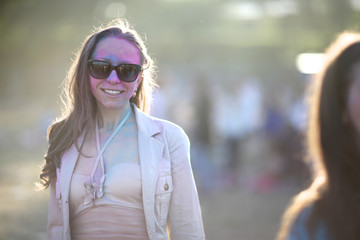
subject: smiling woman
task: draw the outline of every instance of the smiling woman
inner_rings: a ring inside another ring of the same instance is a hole
[[[151,91],[154,85],[153,74],[153,61],[149,56],[141,38],[124,20],[117,20],[105,28],[99,29],[86,39],[69,72],[65,89],[65,110],[61,119],[50,126],[48,131],[49,147],[40,176],[43,188],[50,187],[50,197],[48,221],[48,238],[69,240],[114,239],[150,239],[205,239],[199,202],[191,167],[189,155],[189,140],[183,130],[173,123],[151,117],[145,113],[150,110]]]

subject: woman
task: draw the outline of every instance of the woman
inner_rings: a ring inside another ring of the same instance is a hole
[[[342,33],[327,51],[326,60],[323,69],[314,81],[310,93],[310,112],[307,142],[312,160],[314,179],[310,187],[295,197],[293,204],[289,207],[284,216],[283,223],[278,235],[278,240],[289,239],[316,239],[351,240],[360,239],[360,230],[359,226],[360,220],[360,137],[360,34],[354,33]]]
[[[50,201],[48,217],[48,239],[90,240],[95,239],[194,239],[205,239],[199,202],[190,164],[188,138],[181,128],[171,123],[151,117],[144,113],[149,111],[149,102],[154,84],[152,77],[154,67],[141,38],[125,21],[117,20],[104,29],[99,29],[86,39],[68,74],[66,92],[66,109],[62,118],[50,126],[48,131],[49,147],[40,177],[44,188],[50,187]]]

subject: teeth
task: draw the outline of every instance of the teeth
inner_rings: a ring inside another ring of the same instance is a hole
[[[120,91],[112,90],[104,90],[105,92],[113,95],[120,94]]]

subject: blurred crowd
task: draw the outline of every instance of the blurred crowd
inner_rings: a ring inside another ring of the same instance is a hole
[[[178,79],[174,81],[167,81],[176,74],[169,74],[160,78],[159,87],[155,91],[151,115],[177,122],[188,133],[191,143],[192,164],[199,191],[211,192],[230,187],[236,187],[246,190],[263,192],[292,187],[302,187],[309,182],[309,173],[303,161],[304,152],[303,139],[306,117],[306,106],[303,96],[294,97],[290,89],[281,89],[275,94],[271,95],[263,88],[261,79],[251,76],[239,80],[234,79],[228,80],[214,77],[209,77],[201,72],[188,79]]]

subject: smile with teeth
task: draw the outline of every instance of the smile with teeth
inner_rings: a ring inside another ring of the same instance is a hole
[[[116,90],[102,89],[107,93],[113,95],[117,95],[121,93],[121,91]]]

